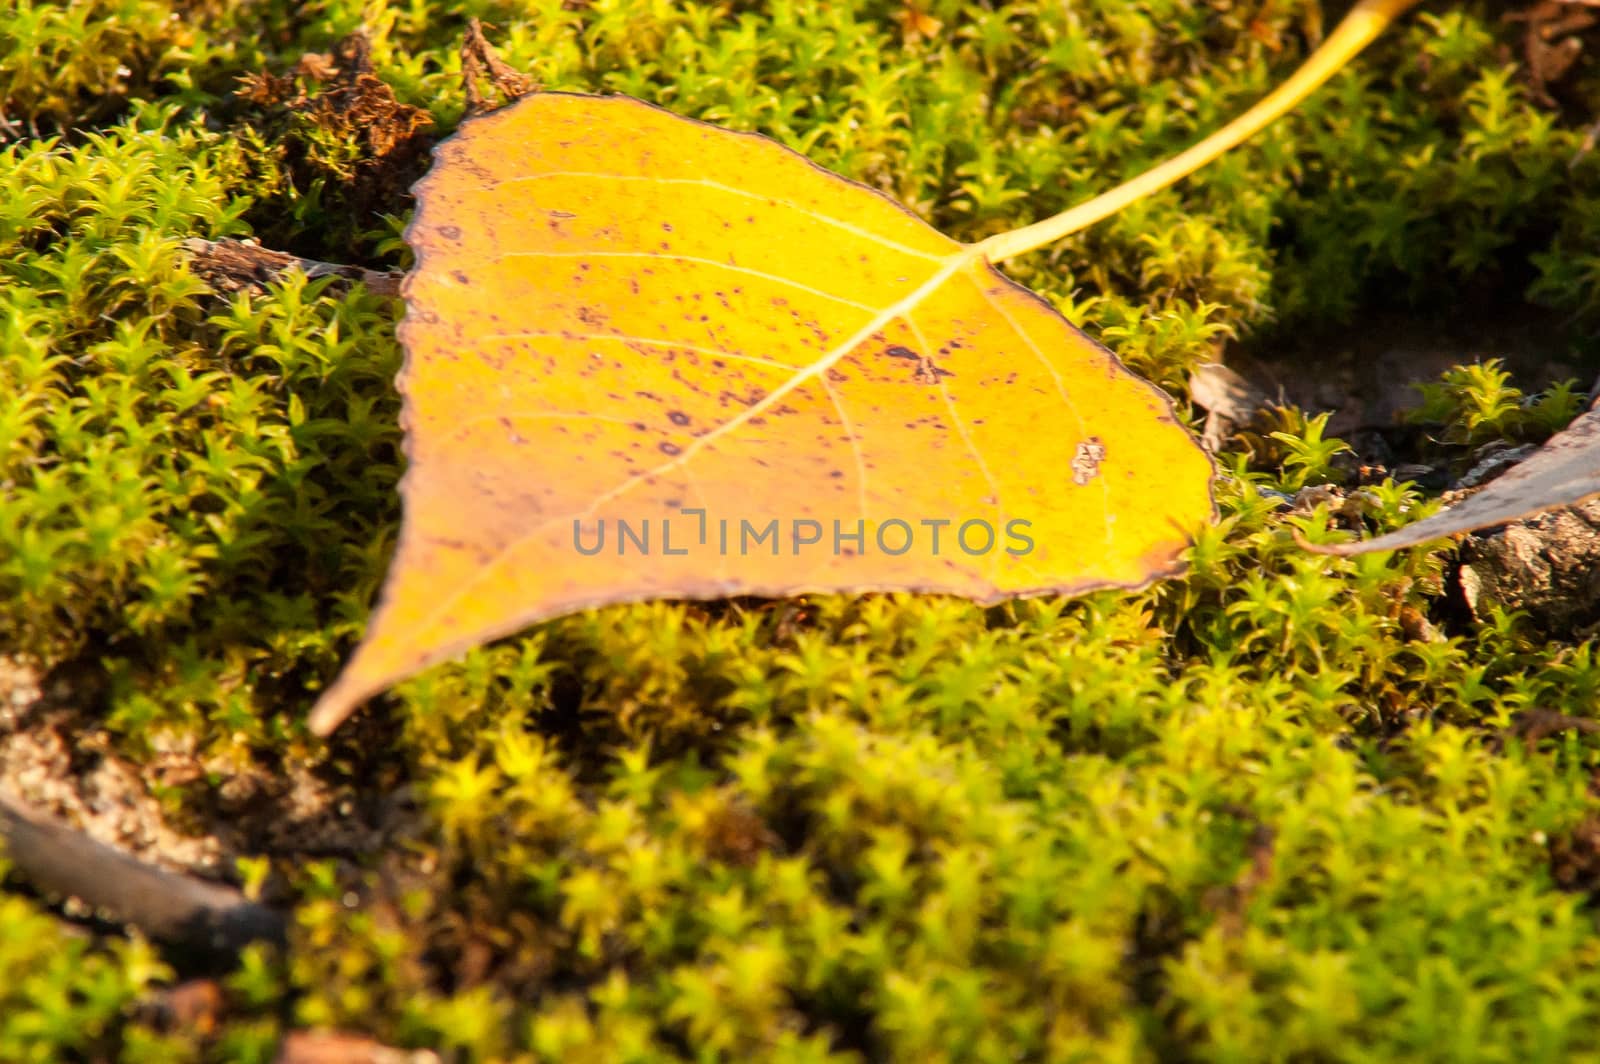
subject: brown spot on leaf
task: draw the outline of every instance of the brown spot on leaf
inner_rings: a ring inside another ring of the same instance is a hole
[[[943,377],[954,377],[953,373],[937,366],[933,361],[904,346],[894,345],[887,348],[884,353],[889,356],[918,363],[912,377],[919,383],[936,384]]]

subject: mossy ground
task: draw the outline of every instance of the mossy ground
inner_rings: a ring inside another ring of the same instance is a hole
[[[1447,546],[1339,561],[1302,553],[1291,535],[1329,536],[1329,511],[1291,512],[1274,495],[1339,475],[1320,422],[1296,411],[1221,462],[1220,523],[1195,545],[1191,573],[1143,592],[996,606],[900,595],[616,607],[555,622],[407,682],[324,747],[303,731],[305,709],[358,637],[397,530],[396,302],[298,279],[223,300],[190,275],[180,241],[234,235],[333,261],[402,268],[408,157],[267,91],[234,96],[241,75],[277,74],[363,30],[375,75],[447,133],[464,109],[457,48],[468,16],[485,18],[505,59],[551,88],[624,91],[729,127],[760,130],[897,197],[953,236],[974,239],[1082,200],[1219,125],[1295,67],[1320,16],[1308,2],[846,3],[484,2],[22,0],[0,24],[0,385],[0,652],[50,677],[43,700],[5,719],[4,744],[72,744],[67,786],[107,759],[134,766],[170,828],[213,838],[226,873],[294,909],[288,953],[254,948],[220,976],[226,1007],[204,1023],[172,1024],[151,1003],[191,970],[136,937],[82,933],[39,898],[0,894],[0,1059],[270,1060],[284,1031],[327,1025],[468,1060],[1571,1060],[1600,1055],[1600,864],[1593,821],[1600,739],[1580,730],[1525,743],[1514,726],[1530,710],[1596,718],[1600,660],[1581,633],[1542,633],[1521,616],[1446,617]],[[1595,366],[1587,328],[1600,308],[1600,156],[1579,152],[1600,100],[1600,76],[1581,64],[1555,90],[1563,109],[1536,104],[1517,67],[1521,29],[1490,4],[1438,5],[1414,15],[1299,112],[1199,176],[1011,270],[1182,401],[1187,370],[1231,336],[1357,331],[1372,312],[1540,302],[1577,332],[1549,345],[1566,366]],[[1417,401],[1442,463],[1498,438],[1540,439],[1578,408],[1570,392],[1528,403],[1483,367],[1455,372]],[[1422,491],[1385,481],[1371,488],[1369,528],[1391,527],[1428,510]],[[291,88],[314,98],[334,74],[312,61]]]

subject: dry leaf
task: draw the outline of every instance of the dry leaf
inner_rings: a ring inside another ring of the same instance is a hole
[[[1265,392],[1239,373],[1220,363],[1213,362],[1199,365],[1190,373],[1188,381],[1191,402],[1203,409],[1238,424],[1246,423],[1259,411],[1271,404],[1271,399]]]
[[[364,697],[423,667],[542,619],[600,604],[656,598],[890,589],[947,592],[990,603],[1006,596],[1136,586],[1175,571],[1191,534],[1212,516],[1211,466],[1156,388],[1128,374],[1112,355],[988,264],[981,249],[949,240],[884,196],[831,174],[772,141],[687,120],[630,98],[538,94],[461,126],[417,188],[418,212],[407,234],[419,261],[406,283],[404,398],[409,460],[401,543],[364,644],[313,713],[312,728],[326,734]]]
[[[1369,540],[1334,544],[1304,544],[1314,552],[1344,556],[1409,547],[1460,533],[1513,521],[1547,510],[1577,503],[1600,492],[1600,405],[1575,419],[1567,429],[1555,435],[1536,453],[1458,505],[1396,531]]]
[[[1221,450],[1229,436],[1250,423],[1257,413],[1266,409],[1272,403],[1267,394],[1235,371],[1218,362],[1201,364],[1190,373],[1188,381],[1190,401],[1208,412],[1201,439],[1202,446],[1213,455]]]

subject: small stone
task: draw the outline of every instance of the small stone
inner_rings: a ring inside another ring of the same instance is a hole
[[[1574,633],[1600,620],[1600,498],[1546,513],[1471,536],[1463,543],[1459,576],[1466,604],[1481,619],[1491,606],[1525,611],[1539,627],[1550,634]]]

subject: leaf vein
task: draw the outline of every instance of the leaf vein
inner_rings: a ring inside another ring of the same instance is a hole
[[[713,267],[743,274],[868,312],[876,312],[878,308],[810,286],[780,275],[703,257],[644,251],[605,251],[583,250],[567,252],[536,250],[503,252],[495,258],[576,258],[583,259],[606,258],[637,258],[669,260]]]
[[[482,338],[488,340],[501,340],[542,337],[576,340],[609,340],[674,348],[714,358],[722,358],[776,368],[791,373],[803,368],[776,360],[726,351],[677,341],[622,334],[544,330],[524,330],[519,332],[488,334]]]
[[[758,201],[765,205],[786,207],[824,224],[904,254],[933,262],[942,261],[942,256],[927,253],[882,236],[862,227],[819,212],[796,201],[762,195],[712,180],[697,178],[672,178],[579,171],[551,171],[543,173],[507,179],[476,187],[475,191],[488,191],[503,185],[535,181],[551,178],[569,178],[581,180],[605,180],[641,182],[652,185],[695,185]]]
[[[1005,528],[1005,512],[1002,502],[1002,491],[992,472],[976,446],[965,422],[959,414],[942,376],[936,372],[934,376],[950,416],[967,450],[977,464],[990,489],[993,498],[997,524],[996,537]],[[931,359],[932,347],[914,320],[914,313],[909,313],[904,317],[925,357]],[[989,576],[991,584],[999,586],[997,575],[999,558],[997,553],[990,551]]]
[[[494,557],[484,562],[473,576],[461,583],[415,626],[415,631],[424,631],[441,617],[471,589],[477,586],[512,549],[535,538],[559,522],[571,519],[581,520],[648,479],[659,476],[688,461],[704,447],[770,409],[813,376],[820,375],[888,323],[919,305],[959,270],[973,261],[977,253],[972,248],[964,248],[945,260],[943,267],[907,296],[879,312],[853,334],[807,368],[797,373],[787,382],[712,432],[695,440],[677,457],[632,477],[601,495],[584,510],[555,517],[540,523],[499,550]]]
[[[1057,368],[1044,354],[1032,337],[1001,303],[992,296],[987,286],[983,285],[975,275],[972,280],[985,301],[999,313],[1011,326],[1054,380],[1057,391],[1072,417],[1077,422],[1080,439],[1087,439],[1088,430],[1084,419],[1069,395]],[[1104,476],[1098,476],[1103,498],[1102,513],[1103,537],[1108,553],[1113,549],[1114,541],[1110,518],[1111,503],[1109,489]]]
[[[824,373],[819,379],[839,416],[850,443],[857,469],[858,479],[858,505],[863,521],[869,520],[867,509],[868,497],[868,477],[866,464],[860,441],[856,434],[853,424],[838,394]]]

